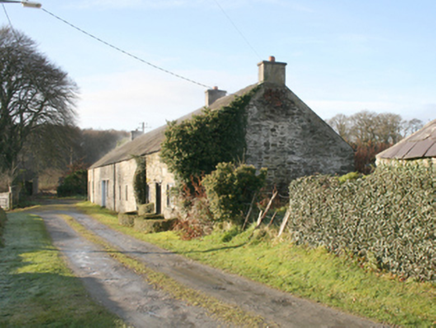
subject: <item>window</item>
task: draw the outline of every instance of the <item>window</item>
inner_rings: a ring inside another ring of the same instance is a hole
[[[126,185],[125,188],[125,200],[128,201],[128,185]]]
[[[121,200],[122,196],[121,198],[122,193],[121,190],[121,186],[119,186],[119,200]]]

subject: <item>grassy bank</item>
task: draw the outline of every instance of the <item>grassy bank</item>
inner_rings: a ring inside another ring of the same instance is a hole
[[[78,278],[74,277],[59,254],[58,250],[52,245],[41,218],[22,212],[8,213],[8,219],[3,236],[6,245],[0,251],[0,327],[126,327],[122,321],[91,300]]]
[[[436,327],[436,285],[432,283],[421,283],[410,280],[402,282],[392,275],[363,270],[355,261],[349,258],[335,256],[322,249],[311,250],[269,237],[268,232],[256,231],[254,237],[250,238],[251,230],[234,236],[221,234],[214,234],[200,240],[182,241],[175,232],[148,234],[139,233],[130,228],[119,226],[116,216],[110,212],[88,203],[80,203],[79,208],[113,228],[199,261],[249,278],[301,297],[307,298],[359,315],[378,321],[406,327]]]

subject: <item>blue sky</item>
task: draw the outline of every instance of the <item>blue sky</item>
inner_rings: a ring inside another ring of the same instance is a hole
[[[363,109],[400,114],[404,119],[419,118],[425,122],[436,119],[436,18],[436,1],[374,0],[359,1],[349,0],[314,1],[268,0],[85,0],[66,1],[42,0],[43,8],[90,33],[153,64],[209,86],[216,86],[231,93],[257,82],[257,63],[273,55],[278,61],[287,63],[287,86],[292,90],[322,118],[327,119],[339,113],[350,115]],[[80,96],[77,106],[80,128],[136,130],[143,121],[155,128],[203,106],[205,88],[164,73],[114,50],[79,32],[41,10],[25,8],[18,4],[6,4],[5,7],[13,26],[35,40],[41,52],[68,73],[79,86]],[[9,24],[4,11],[1,7],[0,20],[2,25]]]

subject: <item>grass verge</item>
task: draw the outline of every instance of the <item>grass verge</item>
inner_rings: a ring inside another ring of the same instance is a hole
[[[7,214],[8,219],[4,233],[5,246],[0,251],[0,327],[127,327],[120,319],[90,299],[80,280],[74,276],[61,257],[58,250],[53,246],[41,218],[21,211]]]
[[[436,283],[422,283],[410,280],[403,282],[398,280],[395,276],[363,270],[354,260],[346,257],[339,257],[329,253],[322,249],[310,249],[294,245],[288,242],[276,240],[268,235],[268,231],[256,231],[253,238],[249,238],[252,230],[237,234],[233,238],[229,238],[229,234],[216,233],[198,240],[182,241],[175,232],[148,234],[136,232],[131,228],[119,226],[116,215],[112,212],[86,202],[77,205],[81,210],[114,229],[209,265],[232,272],[292,294],[317,301],[321,303],[381,322],[407,327],[436,327]]]
[[[264,322],[263,318],[252,313],[248,313],[235,306],[224,303],[212,297],[202,294],[202,293],[182,285],[173,279],[162,273],[153,270],[149,268],[142,263],[129,256],[125,255],[109,243],[88,230],[68,215],[62,215],[68,224],[81,235],[90,241],[100,246],[112,257],[128,268],[143,276],[153,286],[162,290],[176,299],[182,300],[193,306],[199,306],[204,308],[210,312],[212,316],[222,321],[242,327],[267,327],[268,325]]]

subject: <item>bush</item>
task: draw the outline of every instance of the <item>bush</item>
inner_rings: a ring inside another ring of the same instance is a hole
[[[257,176],[254,166],[244,164],[237,166],[231,163],[220,163],[212,173],[204,178],[203,182],[210,205],[210,208],[216,220],[230,221],[237,224],[241,224],[245,212],[250,204],[253,197],[265,184],[267,170],[263,168]]]
[[[290,183],[290,207],[291,215],[287,227],[293,241],[310,245],[314,247],[324,246],[334,253],[351,252],[362,260],[376,262],[378,266],[405,277],[412,277],[422,280],[436,280],[436,212],[435,195],[436,181],[434,167],[414,164],[405,166],[401,165],[378,167],[373,174],[356,180],[347,180],[342,185],[336,177],[321,175],[300,178]]]
[[[87,195],[87,170],[82,169],[74,172],[66,176],[58,187],[57,190],[57,195],[60,197],[80,195]]]

